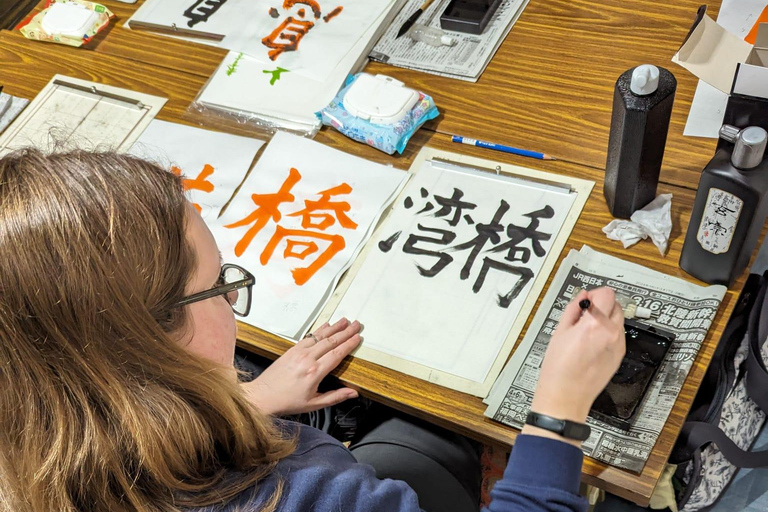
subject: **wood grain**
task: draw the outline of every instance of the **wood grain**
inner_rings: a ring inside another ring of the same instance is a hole
[[[680,81],[660,190],[673,193],[673,230],[669,253],[662,259],[653,245],[644,241],[626,252],[618,242],[609,242],[600,230],[611,219],[601,193],[613,83],[626,68],[646,61],[669,67],[668,60],[686,32],[697,4],[684,0],[673,5],[645,4],[640,14],[634,5],[614,0],[600,2],[554,0],[531,3],[478,83],[471,84],[377,64],[368,65],[371,72],[386,72],[434,95],[444,114],[430,127],[544,151],[576,162],[543,162],[451,143],[448,136],[423,129],[416,134],[403,155],[392,157],[324,128],[315,140],[368,159],[407,169],[421,147],[428,146],[594,180],[597,184],[563,254],[584,244],[671,275],[691,280],[677,265],[700,169],[711,155],[712,142],[682,138],[682,129],[695,82],[685,71],[672,69]],[[104,2],[118,15],[118,22],[88,50],[29,41],[16,32],[0,31],[0,60],[3,64],[3,83],[8,93],[33,98],[56,72],[170,98],[159,118],[257,137],[262,132],[191,112],[187,108],[223,55],[222,50],[123,29],[120,25],[136,7],[111,1]],[[365,361],[349,358],[333,373],[344,383],[381,402],[485,442],[511,445],[518,431],[484,418],[480,399],[439,387]],[[642,504],[647,504],[744,280],[744,275],[727,294],[652,455],[639,476],[586,458],[583,481]],[[282,340],[241,323],[239,344],[274,359],[291,345]]]
[[[714,153],[714,140],[681,136],[698,79],[670,61],[689,29],[700,1],[682,0],[672,4],[644,2],[641,8],[620,0],[603,0],[597,3],[586,0],[548,0],[530,3],[477,83],[469,83],[376,63],[369,64],[365,71],[391,75],[433,96],[443,115],[428,124],[427,128],[540,151],[598,169],[604,169],[615,80],[626,70],[644,62],[666,67],[677,77],[678,86],[661,177],[662,182],[695,189],[702,169]],[[119,16],[108,36],[96,41],[92,51],[208,77],[226,52],[220,49],[125,29],[121,25],[137,7],[111,0],[104,3]],[[709,8],[710,15],[716,16],[717,5]]]

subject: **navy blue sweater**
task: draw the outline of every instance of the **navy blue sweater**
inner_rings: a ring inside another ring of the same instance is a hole
[[[250,491],[243,493],[224,508],[214,509],[227,512],[259,510],[274,490],[278,476],[285,483],[278,511],[283,512],[419,512],[418,498],[413,490],[402,481],[377,479],[372,467],[357,462],[349,451],[338,441],[316,429],[296,424],[298,429],[298,445],[295,453],[279,462],[275,472]],[[491,493],[492,501],[486,512],[557,512],[586,511],[587,503],[578,493],[583,453],[570,444],[535,436],[519,435],[503,478],[497,482]]]

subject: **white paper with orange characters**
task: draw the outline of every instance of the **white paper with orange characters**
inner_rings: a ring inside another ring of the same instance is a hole
[[[184,177],[184,184],[188,197],[208,225],[216,220],[223,206],[228,202],[239,185],[244,179],[264,141],[157,120],[153,121],[130,150],[131,154],[154,161],[168,170]]]
[[[381,214],[400,192],[408,177],[406,172],[362,159],[295,135],[279,131],[273,138],[233,200],[212,228],[225,262],[239,264],[255,275],[251,312],[244,322],[294,340],[302,338],[327,301],[339,279],[369,238]]]

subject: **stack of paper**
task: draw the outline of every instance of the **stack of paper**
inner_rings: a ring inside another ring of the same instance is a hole
[[[330,0],[286,0],[282,2],[267,0],[199,0],[190,6],[188,0],[148,0],[128,22],[128,26],[165,28],[165,32],[191,38],[204,36],[206,42],[231,50],[199,95],[195,105],[200,108],[217,110],[271,130],[280,128],[313,135],[322,124],[314,114],[329,103],[341,87],[348,74],[360,68],[371,48],[404,0],[360,0],[346,5]]]
[[[407,4],[402,10],[370,54],[371,59],[396,66],[468,81],[476,82],[485,69],[498,48],[527,5],[529,0],[503,0],[482,34],[478,35],[447,31],[446,33],[457,41],[457,45],[434,47],[422,42],[416,42],[406,36],[397,38],[397,34],[401,26],[422,4],[422,0],[408,0]],[[432,3],[419,18],[418,23],[440,28],[440,17],[450,0],[441,0]]]
[[[407,180],[408,173],[364,160],[301,137],[279,132],[273,138],[224,214],[211,227],[225,262],[234,263],[246,268],[256,276],[251,311],[244,322],[294,340],[302,338],[329,298],[341,276],[351,264],[371,234],[380,216],[397,195]]]

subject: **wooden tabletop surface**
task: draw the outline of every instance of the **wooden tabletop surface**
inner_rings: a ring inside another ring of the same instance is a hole
[[[604,252],[695,282],[677,266],[700,172],[713,153],[714,141],[681,136],[697,80],[669,62],[691,24],[699,3],[685,0],[669,5],[645,3],[639,6],[618,0],[601,0],[597,3],[584,0],[532,0],[476,85],[371,62],[367,71],[389,74],[434,96],[443,115],[415,134],[404,154],[393,158],[324,127],[315,140],[368,159],[407,170],[420,148],[427,146],[593,180],[597,183],[562,255],[585,244]],[[31,99],[58,73],[170,98],[157,118],[246,135],[261,136],[249,128],[202,116],[187,108],[226,53],[220,49],[127,29],[121,26],[137,6],[107,0],[103,2],[119,17],[85,49],[28,41],[15,31],[0,31],[0,56],[4,92]],[[603,200],[602,182],[615,79],[626,69],[645,62],[667,67],[677,76],[678,88],[658,193],[673,193],[673,227],[668,254],[662,258],[651,242],[642,242],[628,250],[606,239],[600,229],[612,219]],[[437,386],[365,361],[349,358],[334,373],[344,384],[357,389],[365,396],[482,441],[505,445],[512,444],[518,431],[485,418],[481,399]],[[743,275],[727,294],[664,429],[643,471],[638,475],[586,458],[583,470],[583,481],[646,506],[672,447],[744,281]],[[450,138],[434,129],[546,152],[569,161],[539,161],[450,143]],[[240,344],[273,359],[289,348],[291,344],[245,324],[240,324]]]

